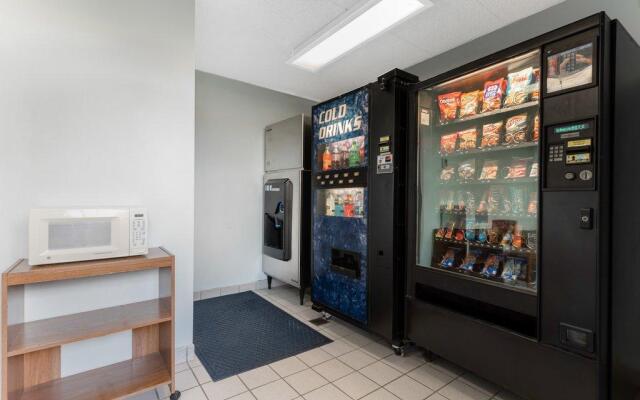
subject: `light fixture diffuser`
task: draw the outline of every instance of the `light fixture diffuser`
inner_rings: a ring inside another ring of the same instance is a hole
[[[366,0],[353,8],[346,14],[333,22],[296,50],[288,63],[301,68],[314,72],[342,56],[346,53],[403,21],[434,5],[430,0]]]

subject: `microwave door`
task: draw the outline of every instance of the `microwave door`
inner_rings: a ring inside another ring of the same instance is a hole
[[[53,212],[49,211],[47,217],[37,218],[38,243],[37,248],[37,254],[30,254],[30,258],[36,257],[38,263],[54,263],[63,261],[76,261],[91,258],[103,258],[129,256],[129,213],[122,210],[97,209],[95,210],[62,210]]]

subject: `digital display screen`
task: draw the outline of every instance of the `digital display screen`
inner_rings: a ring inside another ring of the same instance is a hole
[[[552,93],[577,87],[587,85],[593,83],[593,43],[590,43],[579,46],[547,57],[547,70],[546,87],[547,93]]]
[[[588,123],[580,123],[576,124],[566,125],[554,128],[554,133],[559,134],[560,134],[585,130],[590,128],[590,124]]]

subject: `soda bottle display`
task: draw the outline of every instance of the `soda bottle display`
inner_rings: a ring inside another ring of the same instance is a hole
[[[353,140],[349,156],[349,167],[353,168],[354,167],[358,167],[360,164],[360,151],[356,140]]]
[[[364,144],[364,140],[360,142],[359,153],[360,160],[361,164],[364,160],[365,158],[365,151]]]
[[[331,169],[332,160],[331,159],[331,155],[329,151],[329,145],[327,145],[322,155],[322,171],[326,171]]]
[[[352,196],[349,192],[345,197],[344,206],[344,216],[347,217],[353,217],[354,215],[354,208]]]
[[[333,146],[331,162],[331,166],[333,169],[337,169],[341,167],[341,163],[342,155],[339,149],[337,144],[334,144]]]
[[[342,195],[343,194],[337,193],[336,196],[334,211],[334,215],[337,216],[344,216],[344,201]]]
[[[333,194],[329,193],[327,197],[326,196],[325,205],[326,209],[325,210],[325,215],[330,216],[334,216],[335,198],[334,200]]]

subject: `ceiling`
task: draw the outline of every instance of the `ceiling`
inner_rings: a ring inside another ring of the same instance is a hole
[[[375,80],[380,75],[394,68],[406,68],[561,2],[564,0],[432,0],[434,6],[357,48],[333,63],[314,73],[286,64],[294,49],[360,0],[196,0],[196,69],[317,101],[327,99]]]

